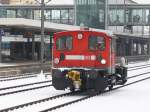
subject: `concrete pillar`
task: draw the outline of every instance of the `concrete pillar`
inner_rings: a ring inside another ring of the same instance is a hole
[[[122,52],[121,50],[122,54],[121,52],[122,56],[126,56],[126,49],[125,40],[123,38],[122,43]]]
[[[35,60],[35,36],[33,34],[32,39],[32,60]]]
[[[108,0],[105,0],[105,30],[108,30],[108,19],[109,9],[108,4]]]
[[[134,55],[138,55],[138,51],[139,53],[138,48],[138,43],[136,43],[136,54]]]
[[[150,57],[150,42],[148,45],[148,54]]]
[[[141,43],[138,43],[138,55],[141,55]]]
[[[27,54],[26,49],[26,43],[24,41],[23,46],[23,55],[25,59],[27,55],[25,54]]]
[[[50,60],[52,60],[52,54],[53,56],[52,52],[53,42],[53,36],[50,36]]]
[[[129,46],[131,46],[130,51],[130,55],[133,56],[134,54],[134,44],[132,39],[130,42],[131,45]]]
[[[2,35],[0,33],[0,64],[2,61]]]
[[[145,55],[144,43],[141,43],[141,49],[142,55]]]

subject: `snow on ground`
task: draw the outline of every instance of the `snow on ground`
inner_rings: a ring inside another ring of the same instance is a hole
[[[47,85],[50,85],[51,83],[52,82],[48,82],[43,84],[42,82],[42,84],[38,84],[27,86],[16,88],[11,89],[1,90],[0,93],[1,94],[9,92],[21,90],[26,89],[32,88],[39,87]]]
[[[127,65],[127,67],[131,67],[143,65],[150,64],[150,58],[148,61],[138,62],[139,63],[133,62],[132,62]]]
[[[149,103],[150,105],[150,80],[146,80],[148,81],[141,82],[124,88],[117,90],[113,91],[115,92],[108,93],[104,95],[102,95],[95,97],[89,99],[72,105],[70,105],[55,111],[54,112],[90,112],[150,112]]]
[[[20,85],[25,84],[38,82],[42,81],[51,80],[50,76],[49,78],[46,78],[42,75],[36,74],[39,76],[37,77],[27,78],[23,79],[19,79],[15,80],[7,81],[0,82],[0,88],[2,88],[12,86]]]
[[[91,98],[87,100],[70,105],[57,110],[55,111],[58,112],[84,112],[82,111],[89,112],[138,112],[150,112],[149,106],[150,100],[150,79],[145,81],[128,86],[107,94]],[[11,95],[4,96],[0,96],[0,109],[1,109],[21,104],[40,99],[49,97],[68,92],[69,91],[58,91],[56,90],[52,87],[46,87],[48,88],[43,88],[41,89],[24,92]],[[78,98],[80,98],[80,96],[72,97],[65,97],[60,99],[60,101],[55,100],[51,102],[47,103],[38,104],[34,106],[17,110],[14,111],[16,112],[18,111],[23,112],[35,112],[52,106],[56,104],[55,101],[57,101],[57,105],[60,102],[64,102],[77,99]],[[150,71],[150,69],[148,68],[143,68],[145,69],[130,71],[128,72],[129,76],[131,76]],[[30,82],[42,80],[45,79],[40,77],[41,78],[34,78],[26,79],[22,80],[22,83],[27,83],[26,81]],[[146,63],[144,62],[136,64],[138,63],[129,64],[128,66],[133,66],[142,65]],[[18,84],[20,80],[15,80],[17,81],[11,81],[13,86],[14,85]],[[150,74],[143,76],[140,77],[140,79],[150,76]],[[8,85],[12,85],[11,84],[8,83]],[[0,83],[0,87],[1,85],[1,81]],[[139,79],[138,77],[136,80]],[[127,82],[132,82],[130,81],[129,81]],[[133,81],[136,79],[132,80]]]
[[[62,91],[57,91],[52,87],[48,87],[46,88],[45,88],[34,90],[23,92],[10,95],[2,96],[0,96],[0,109],[2,109],[10,107],[17,105],[22,104],[33,101],[49,97],[64,93],[66,92]]]
[[[136,70],[128,71],[128,75],[129,77],[134,76],[138,74],[140,74],[145,73],[149,71],[150,73],[150,67],[147,68],[137,69]]]

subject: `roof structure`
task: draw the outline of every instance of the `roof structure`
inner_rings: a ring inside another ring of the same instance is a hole
[[[74,0],[53,0],[47,4],[51,5],[73,5],[74,4]]]
[[[38,30],[40,31],[41,26],[41,22],[38,20],[27,19],[21,18],[0,18],[0,26],[3,27],[10,27],[21,28],[34,30]],[[45,30],[54,32],[63,31],[67,31],[80,30],[80,26],[69,25],[63,24],[53,23],[49,22],[45,22]],[[108,35],[112,35],[113,33],[113,32],[106,30],[97,29],[93,28],[90,28],[90,30],[95,31],[104,32],[108,34]]]
[[[41,22],[38,20],[27,19],[21,18],[0,18],[0,27],[8,27],[12,28],[11,27],[28,29],[29,31],[29,29],[32,30],[36,30],[40,31],[41,26]],[[65,31],[69,31],[80,30],[81,27],[79,26],[70,25],[62,24],[47,22],[45,22],[45,30],[48,31],[52,32]],[[105,30],[92,28],[88,28],[90,29],[88,30],[101,32],[108,33],[106,34],[111,36],[116,35],[121,35],[133,37],[141,37],[141,35],[129,34],[125,33],[113,32],[109,30]]]
[[[53,0],[47,4],[54,5],[71,5],[75,4],[74,1],[75,0]],[[117,0],[119,1],[115,0],[108,0],[111,4],[113,1],[113,4],[123,4],[124,2],[124,0]],[[136,4],[138,3],[133,0],[126,0],[126,4]]]

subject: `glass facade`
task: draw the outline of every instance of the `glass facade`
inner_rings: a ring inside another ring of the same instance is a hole
[[[24,18],[31,19],[40,20],[41,18],[41,13],[40,9],[31,7],[20,8],[14,7],[6,7],[0,6],[0,18]],[[74,23],[74,12],[73,8],[55,8],[51,9],[47,8],[45,10],[45,21],[53,22],[58,23],[69,24],[73,25]]]
[[[109,25],[114,26],[118,25],[118,26],[120,25],[121,26],[125,24],[133,25],[137,25],[136,26],[145,24],[146,26],[149,22],[150,25],[150,9],[143,9],[129,8],[125,10],[122,8],[110,8],[109,11],[109,18],[108,16],[109,20],[108,18],[109,22]]]
[[[109,24],[112,25],[120,25],[124,24],[124,10],[123,9],[119,9],[117,10],[113,9],[109,11]]]
[[[84,24],[86,26],[96,28],[104,29],[105,27],[105,6],[106,0],[76,0],[76,23],[77,25]]]
[[[16,17],[16,11],[14,10],[7,10],[7,17],[9,18],[14,17],[12,18]]]
[[[125,8],[124,5],[109,4],[108,15],[106,19],[106,3],[107,5],[106,0],[75,0],[75,8],[72,4],[72,6],[46,6],[45,11],[45,21],[57,23],[68,24],[72,25],[76,24],[78,25],[83,24],[86,26],[95,28],[104,29],[106,25],[110,27],[107,29],[114,29],[124,31],[124,29],[127,30],[132,33],[133,32],[138,32],[140,31],[135,29],[140,29],[139,26],[149,26],[150,24],[150,8],[139,8],[134,5],[127,5]],[[0,18],[23,18],[39,20],[41,19],[41,14],[40,7],[38,6],[9,6],[5,5],[7,6],[0,6]],[[114,2],[116,3],[115,1],[119,1],[118,0],[114,0]],[[133,27],[136,26],[138,27]]]

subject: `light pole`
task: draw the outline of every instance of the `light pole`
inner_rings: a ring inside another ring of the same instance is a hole
[[[108,0],[105,0],[105,30],[108,30],[108,23],[109,25],[108,21],[109,11]]]
[[[124,33],[126,29],[126,0],[124,0],[124,30],[123,28],[124,32],[123,30]]]
[[[43,74],[43,70],[44,66],[43,68],[44,56],[44,31],[45,33],[44,25],[45,17],[44,12],[46,4],[50,2],[52,0],[48,0],[46,3],[45,0],[41,0],[41,2],[37,0],[35,0],[36,2],[40,4],[41,8],[41,52],[40,59],[41,63],[40,61],[41,67],[41,71]]]
[[[1,28],[0,31],[0,64],[2,61],[2,39]]]

